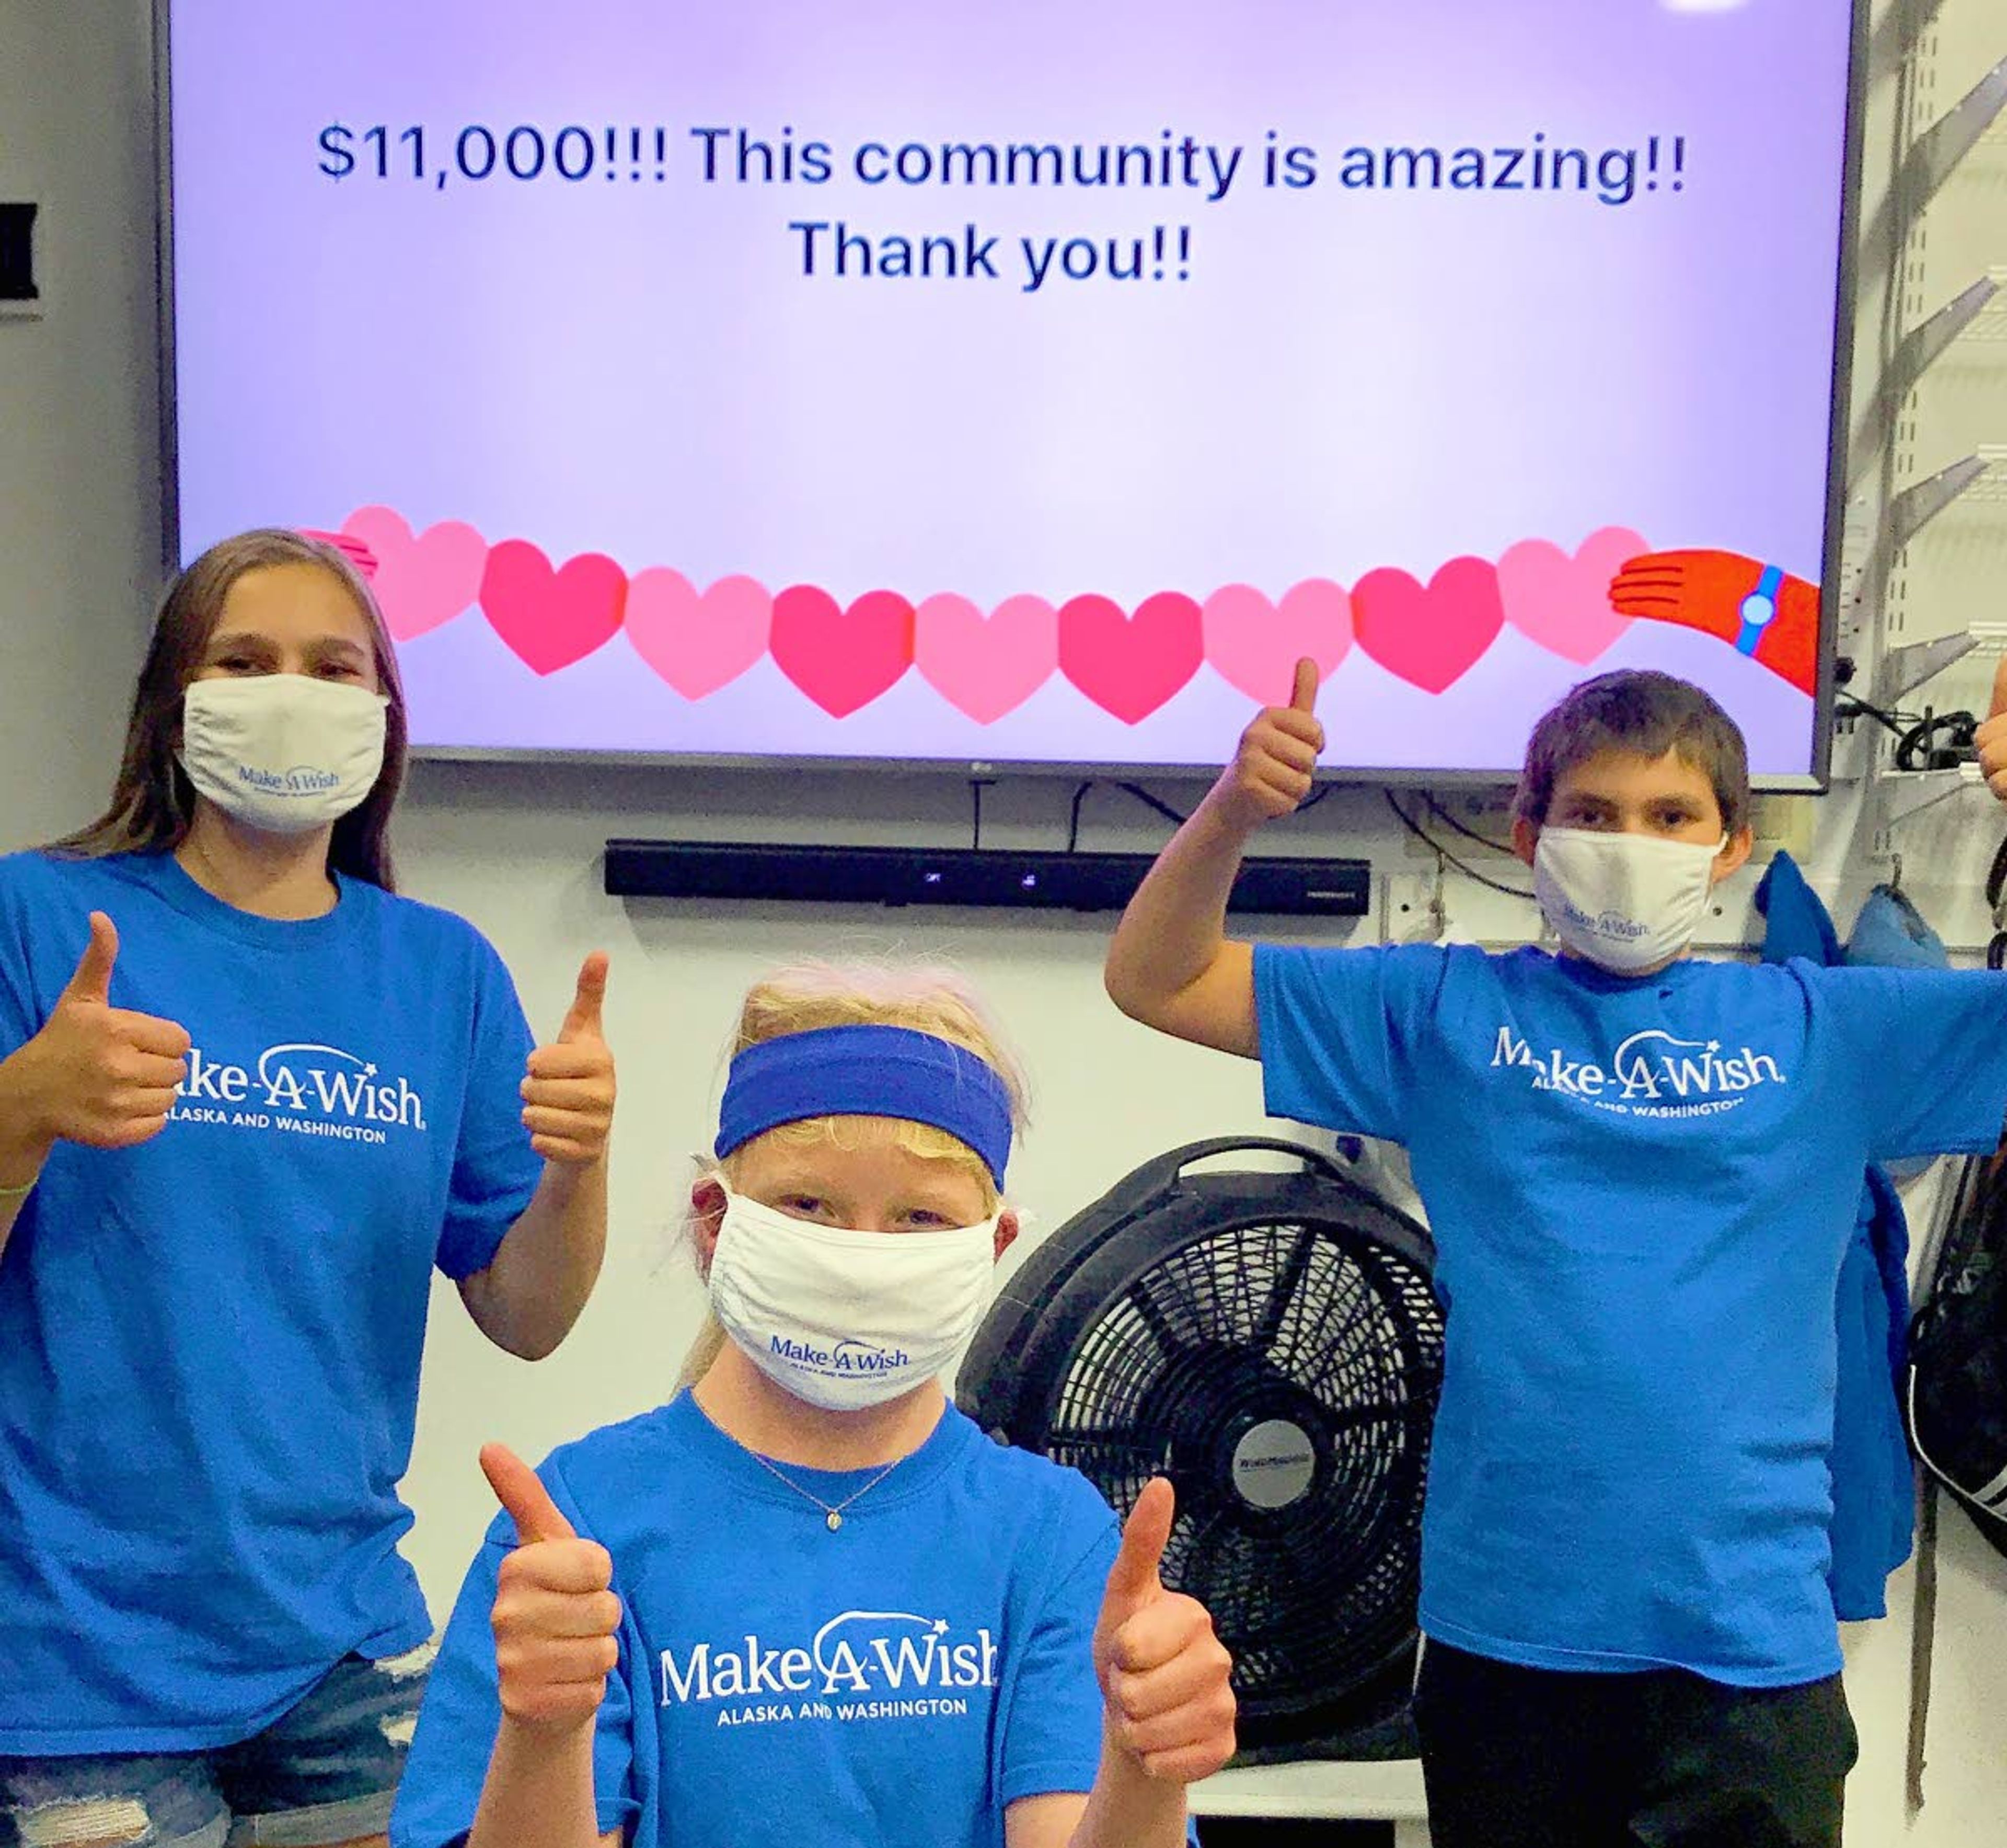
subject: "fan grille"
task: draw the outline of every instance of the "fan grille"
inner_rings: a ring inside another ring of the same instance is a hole
[[[1164,1561],[1166,1582],[1205,1602],[1236,1660],[1236,1691],[1248,1716],[1323,1706],[1371,1675],[1413,1639],[1417,1585],[1421,1494],[1441,1356],[1442,1314],[1424,1272],[1374,1238],[1342,1222],[1300,1219],[1208,1225],[1185,1243],[1161,1253],[1085,1326],[1063,1373],[1046,1440],[1050,1454],[1080,1469],[1125,1512],[1153,1474],[1169,1474],[1179,1492],[1179,1515]],[[1286,1473],[1264,1484],[1248,1475],[1270,1463]]]

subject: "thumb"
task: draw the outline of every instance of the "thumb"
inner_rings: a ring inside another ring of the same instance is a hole
[[[573,1529],[553,1502],[540,1478],[506,1446],[493,1442],[483,1447],[479,1454],[480,1464],[499,1503],[514,1520],[520,1546],[577,1538]]]
[[[1167,1479],[1154,1477],[1145,1487],[1124,1524],[1120,1550],[1108,1578],[1103,1612],[1120,1617],[1149,1601],[1162,1589],[1159,1568],[1171,1532],[1175,1515],[1175,1492]]]
[[[116,928],[106,914],[93,912],[90,917],[90,940],[63,992],[64,1000],[108,1005],[109,986],[119,946]]]
[[[594,952],[585,959],[580,972],[574,998],[559,1032],[559,1043],[567,1043],[584,1038],[603,1038],[601,1014],[610,961],[604,952]]]
[[[1314,714],[1319,685],[1319,670],[1314,659],[1306,657],[1299,659],[1296,665],[1290,706],[1293,709],[1307,714]]]

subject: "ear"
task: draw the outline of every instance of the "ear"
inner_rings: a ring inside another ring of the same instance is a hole
[[[1711,873],[1711,883],[1717,883],[1737,871],[1748,861],[1753,849],[1753,827],[1745,824],[1730,836],[1727,844],[1716,858]]]
[[[1515,816],[1512,823],[1511,838],[1514,852],[1529,868],[1534,865],[1540,830],[1537,825],[1525,816]]]
[[[714,1252],[727,1201],[725,1187],[714,1176],[707,1176],[693,1183],[690,1195],[691,1213],[690,1231],[697,1253],[700,1275],[707,1276]]]
[[[999,1261],[1019,1236],[1020,1226],[1018,1216],[1014,1211],[1006,1210],[1000,1215],[994,1235],[994,1257]]]

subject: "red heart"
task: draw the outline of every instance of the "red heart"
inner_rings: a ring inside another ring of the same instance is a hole
[[[621,626],[627,587],[626,575],[612,559],[600,554],[579,555],[555,571],[543,552],[527,541],[507,540],[490,548],[481,579],[478,601],[492,627],[513,652],[536,673],[544,676],[573,664],[609,641]]]
[[[801,691],[833,717],[842,718],[880,697],[906,672],[914,658],[914,608],[898,593],[881,590],[865,593],[844,609],[828,592],[813,585],[796,585],[778,592],[774,598],[769,651],[786,677]]]
[[[1425,587],[1408,573],[1392,567],[1374,570],[1359,580],[1351,592],[1355,637],[1360,648],[1389,672],[1433,694],[1444,692],[1488,650],[1503,625],[1504,614],[1496,565],[1476,557],[1459,557],[1444,564]]]
[[[1100,708],[1133,725],[1162,706],[1190,681],[1205,654],[1200,605],[1182,593],[1163,591],[1144,600],[1130,617],[1107,597],[1089,593],[1070,599],[1059,612],[1059,661],[1063,675]]]

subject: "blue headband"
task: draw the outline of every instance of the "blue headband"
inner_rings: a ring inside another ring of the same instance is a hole
[[[925,1123],[957,1137],[979,1155],[1000,1190],[1011,1144],[1011,1106],[1008,1091],[996,1070],[976,1054],[944,1039],[909,1028],[880,1025],[857,1025],[810,1030],[764,1041],[742,1050],[732,1060],[714,1152],[721,1160],[757,1136],[786,1123],[830,1115],[878,1116]]]

